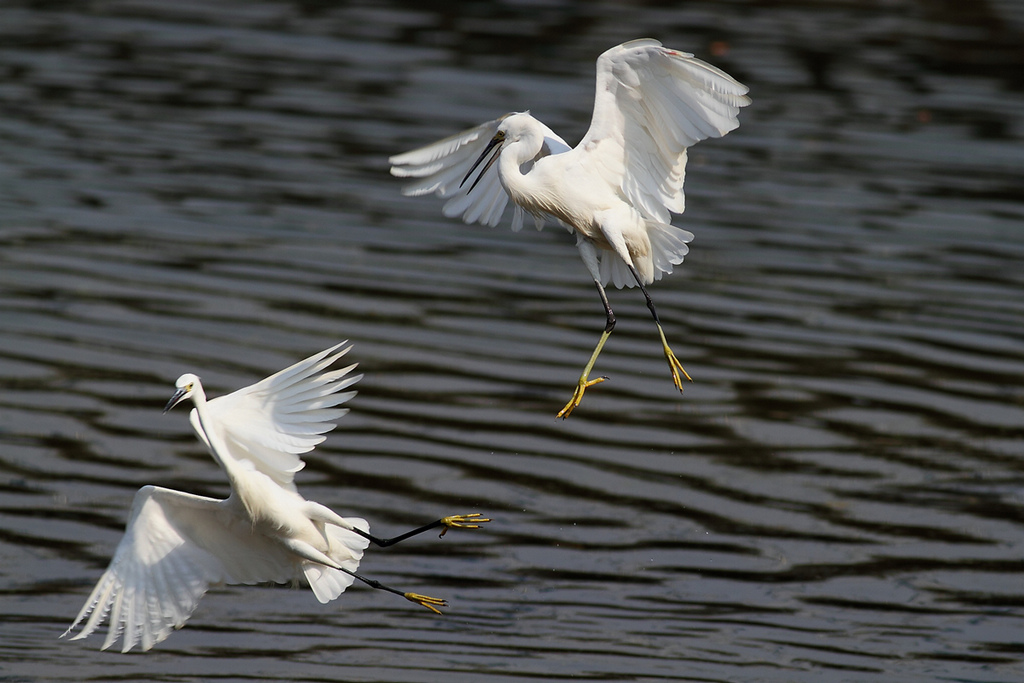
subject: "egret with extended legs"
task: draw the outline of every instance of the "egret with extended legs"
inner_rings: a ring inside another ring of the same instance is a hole
[[[620,288],[639,285],[655,322],[676,389],[683,390],[683,378],[690,379],[668,344],[657,312],[646,287],[682,262],[693,234],[670,224],[671,214],[684,212],[683,181],[688,148],[704,138],[721,137],[738,126],[738,110],[750,103],[746,87],[724,72],[686,53],[663,47],[657,40],[643,39],[622,44],[603,53],[597,61],[597,87],[591,126],[575,149],[529,113],[511,113],[425,147],[389,158],[392,175],[415,179],[402,190],[408,195],[436,194],[448,200],[442,212],[449,217],[461,216],[466,223],[498,224],[510,199],[514,206],[512,230],[520,230],[528,213],[539,230],[547,218],[554,218],[575,235],[579,253],[594,280],[606,314],[606,326],[578,382],[572,398],[557,415],[566,418],[580,402],[586,389],[607,379],[588,377],[616,322],[604,288],[609,282]]]
[[[102,649],[108,649],[121,636],[123,653],[138,644],[146,651],[185,623],[210,586],[221,584],[287,583],[304,578],[321,604],[335,599],[355,581],[402,596],[439,614],[444,600],[392,588],[355,572],[369,542],[386,547],[431,529],[476,528],[489,520],[477,514],[449,516],[390,539],[372,536],[364,519],[342,517],[325,506],[299,495],[293,477],[305,465],[300,456],[311,451],[349,410],[339,407],[356,394],[346,390],[362,377],[350,374],[355,365],[333,370],[329,368],[351,348],[338,344],[246,388],[208,401],[198,376],[182,374],[164,412],[190,398],[194,405],[189,418],[197,435],[227,475],[232,492],[223,500],[147,485],[136,494],[125,533],[107,569],[64,637],[86,620],[74,639],[84,638],[98,628],[109,614],[110,624]]]

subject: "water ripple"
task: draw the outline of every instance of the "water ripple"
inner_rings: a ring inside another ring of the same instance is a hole
[[[1020,56],[1021,17],[993,4],[984,21],[949,8],[897,14],[827,2],[820,7],[694,4],[679,8],[469,3],[456,11],[397,2],[369,5],[124,1],[98,7],[13,5],[0,9],[0,546],[4,595],[0,662],[17,680],[646,680],[1017,680],[1021,663],[1024,386],[1021,100],[1018,74],[998,61]],[[357,587],[326,609],[304,591],[230,586],[207,594],[188,626],[143,657],[114,657],[58,640],[119,540],[132,495],[147,483],[223,497],[228,487],[179,414],[160,415],[175,376],[196,370],[214,395],[229,391],[345,338],[365,375],[348,415],[298,475],[303,493],[390,534],[446,514],[481,510],[496,520],[489,527],[368,552],[360,570],[387,583],[449,598],[452,607],[443,619]],[[649,33],[708,58],[752,86],[754,100],[736,134],[692,149],[684,225],[697,235],[684,266],[651,290],[674,348],[696,381],[681,398],[672,386],[644,300],[633,290],[611,292],[619,323],[596,369],[609,377],[566,422],[555,420],[603,326],[603,312],[567,233],[558,228],[518,233],[451,222],[434,199],[401,197],[386,157],[510,110],[529,108],[571,140],[582,134],[590,117],[593,57],[611,44]]]

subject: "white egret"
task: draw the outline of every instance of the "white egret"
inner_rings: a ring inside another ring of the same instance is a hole
[[[684,212],[683,182],[688,147],[707,137],[721,137],[738,126],[738,109],[749,104],[748,89],[721,70],[683,52],[666,48],[654,39],[639,39],[614,47],[598,57],[596,97],[590,128],[575,149],[529,113],[511,113],[440,141],[389,159],[393,176],[418,179],[402,189],[405,195],[435,194],[446,199],[443,215],[493,226],[499,223],[510,198],[514,206],[512,229],[518,231],[529,213],[540,230],[546,218],[554,218],[575,235],[580,255],[595,282],[606,313],[606,327],[579,380],[573,397],[557,415],[566,418],[580,402],[586,389],[607,379],[588,377],[616,322],[604,288],[611,281],[617,288],[639,286],[656,323],[675,386],[682,392],[682,376],[690,379],[668,344],[655,307],[645,287],[682,262],[693,234],[670,224],[670,213]],[[471,184],[466,182],[493,149],[493,153]]]
[[[357,579],[375,588],[392,592],[438,613],[445,600],[397,590],[354,573],[369,542],[385,547],[433,528],[476,528],[487,520],[477,514],[449,516],[389,540],[371,536],[366,520],[341,517],[324,505],[302,498],[292,479],[305,464],[299,456],[312,450],[349,410],[340,407],[357,393],[344,391],[363,377],[349,374],[356,366],[327,370],[352,347],[341,348],[342,342],[244,389],[207,401],[200,379],[192,374],[182,374],[164,412],[190,397],[195,406],[190,415],[192,427],[229,478],[232,494],[221,500],[148,485],[136,494],[125,533],[109,565],[64,638],[89,617],[74,639],[86,638],[110,615],[110,624],[102,650],[123,638],[123,653],[138,643],[146,651],[185,623],[209,587],[217,584],[294,583],[303,575],[321,604],[335,599]]]

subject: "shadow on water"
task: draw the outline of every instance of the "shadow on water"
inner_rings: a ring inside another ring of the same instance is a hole
[[[1018,680],[1024,648],[1022,505],[1024,501],[1024,279],[1023,12],[1010,2],[776,3],[397,3],[156,3],[138,0],[112,3],[9,3],[0,10],[0,551],[4,599],[0,668],[9,680],[644,680]],[[361,571],[387,583],[450,599],[444,619],[357,586],[326,608],[305,592],[271,587],[217,589],[206,595],[188,626],[142,657],[97,653],[99,641],[57,642],[109,560],[136,489],[152,483],[213,496],[226,495],[225,479],[194,440],[183,414],[159,415],[177,375],[196,370],[214,395],[247,384],[344,338],[366,376],[348,414],[298,477],[302,493],[388,533],[447,514],[480,510],[497,519],[490,529],[368,552]],[[567,422],[554,421],[601,329],[602,312],[568,235],[558,229],[518,234],[445,220],[434,199],[401,197],[385,158],[509,111],[527,109],[574,142],[590,119],[595,56],[611,45],[648,34],[707,59],[751,86],[753,99],[736,133],[691,149],[684,225],[697,235],[685,264],[653,290],[674,348],[697,382],[675,395],[642,299],[633,290],[610,293],[620,322],[597,368],[610,377]]]

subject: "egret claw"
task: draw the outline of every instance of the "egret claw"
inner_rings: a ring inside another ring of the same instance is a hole
[[[464,515],[454,515],[442,518],[441,522],[444,528],[438,537],[444,537],[448,530],[454,528],[477,529],[480,525],[491,521],[491,519],[482,517],[480,513],[471,513]]]
[[[437,607],[447,607],[448,604],[446,600],[409,592],[402,594],[406,599],[422,606],[437,614],[443,614]]]
[[[685,377],[688,381],[693,382],[692,378],[688,374],[669,346],[666,339],[664,332],[660,324],[658,324],[658,328],[665,356],[668,362],[672,376],[674,384],[682,394],[683,390],[682,380],[680,374]]]
[[[666,347],[666,357],[668,361],[672,375],[673,381],[677,389],[682,393],[684,389],[683,388],[680,372],[688,381],[693,382],[692,378],[688,374],[671,350]]]
[[[591,380],[581,379],[575,390],[572,398],[555,417],[564,419],[568,417],[571,413],[580,403],[583,397],[585,390],[589,387],[606,381],[609,377],[604,376]]]

